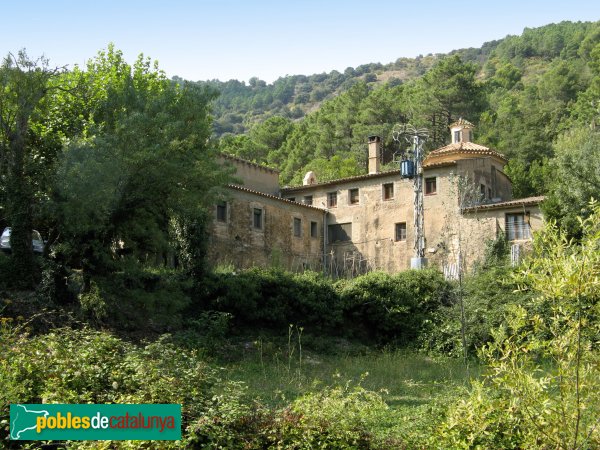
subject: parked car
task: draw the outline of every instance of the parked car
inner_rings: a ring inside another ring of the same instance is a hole
[[[44,250],[44,242],[40,234],[37,230],[32,230],[32,242],[33,252],[39,254],[43,254]],[[10,237],[11,235],[11,227],[6,227],[0,237],[0,250],[7,252],[11,251]]]

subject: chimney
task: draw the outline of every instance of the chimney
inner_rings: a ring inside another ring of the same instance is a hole
[[[368,137],[368,166],[369,174],[374,174],[379,173],[380,165],[380,149],[381,137],[374,135]]]

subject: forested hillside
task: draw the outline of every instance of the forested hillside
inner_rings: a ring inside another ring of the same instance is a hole
[[[21,51],[0,61],[0,228],[12,227],[0,255],[0,448],[38,448],[45,439],[17,442],[11,404],[182,404],[181,441],[44,441],[47,448],[303,448],[393,449],[404,448],[600,448],[600,351],[600,204],[590,199],[600,197],[600,23],[563,22],[452,54],[400,60],[389,66],[367,65],[340,73],[286,77],[270,85],[254,79],[249,86],[238,82],[173,82],[143,54],[131,65],[112,44],[81,67],[68,71]],[[516,197],[544,192],[547,223],[533,238],[532,248],[518,266],[512,265],[509,243],[502,235],[486,243],[485,256],[457,281],[445,279],[436,268],[392,274],[373,272],[350,279],[336,279],[318,272],[289,273],[281,269],[275,251],[269,267],[240,270],[231,265],[213,267],[207,253],[216,201],[222,199],[232,174],[217,163],[217,149],[280,168],[283,183],[299,183],[303,172],[313,169],[322,180],[364,172],[367,135],[381,134],[388,154],[397,149],[391,133],[397,122],[429,128],[428,150],[447,143],[449,123],[462,116],[477,125],[475,140],[507,154]],[[34,254],[33,229],[44,237],[43,253]]]
[[[284,77],[269,85],[255,79],[247,86],[236,81],[208,83],[221,90],[221,96],[215,103],[215,129],[223,151],[280,169],[282,182],[296,185],[307,170],[314,170],[321,180],[363,173],[366,159],[366,137],[371,134],[380,134],[389,153],[396,150],[391,131],[396,123],[409,122],[430,129],[429,149],[444,145],[449,137],[447,125],[462,116],[476,125],[475,140],[507,155],[512,160],[507,170],[515,185],[514,196],[524,196],[551,192],[557,154],[558,146],[569,146],[569,134],[574,129],[594,129],[599,117],[600,79],[600,22],[562,22],[524,31],[521,36],[512,36],[485,44],[479,49],[458,50],[448,55],[433,55],[411,59],[403,58],[387,66],[372,64],[329,74]]]

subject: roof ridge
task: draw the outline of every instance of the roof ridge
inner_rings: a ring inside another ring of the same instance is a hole
[[[222,152],[220,152],[219,155],[227,159],[229,159],[241,162],[258,168],[277,173],[281,172],[278,170],[265,165],[256,163],[249,160],[244,159],[237,156]]]

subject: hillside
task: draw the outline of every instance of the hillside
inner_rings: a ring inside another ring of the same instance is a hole
[[[280,78],[270,86],[255,78],[248,85],[234,80],[206,82],[222,93],[214,104],[214,135],[220,138],[220,150],[280,169],[283,183],[298,184],[306,170],[314,170],[321,180],[364,173],[365,167],[366,136],[373,134],[382,136],[387,157],[399,149],[392,138],[392,129],[397,123],[409,122],[429,129],[428,150],[443,145],[449,139],[447,126],[461,116],[476,124],[475,140],[507,155],[512,160],[507,170],[515,185],[515,197],[548,193],[549,164],[555,153],[553,144],[562,133],[574,127],[584,127],[597,123],[597,104],[600,97],[600,22],[562,22],[522,31],[521,36],[511,36],[483,44],[481,48],[460,49],[445,55],[440,54],[414,58],[400,58],[390,65],[366,64],[354,69],[308,76],[298,75]]]

